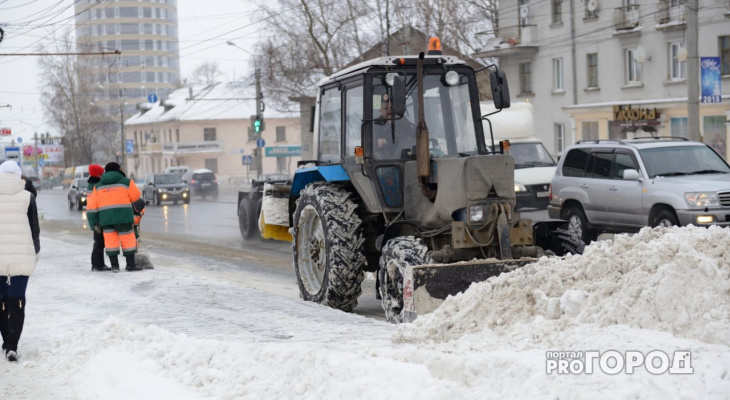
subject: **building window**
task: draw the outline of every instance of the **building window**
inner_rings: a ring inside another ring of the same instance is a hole
[[[551,11],[552,17],[552,24],[558,24],[562,23],[561,15],[562,13],[562,1],[564,0],[552,0],[552,13]]]
[[[520,75],[520,89],[521,93],[526,94],[532,94],[531,67],[531,63],[527,62],[527,63],[519,63]]]
[[[669,65],[669,80],[684,80],[686,77],[686,61],[680,61],[679,57],[680,51],[683,47],[681,42],[669,43],[669,49],[668,53],[669,59],[668,61]]]
[[[284,126],[277,126],[276,129],[276,140],[277,142],[286,141],[286,130]]]
[[[218,173],[218,160],[216,159],[205,159],[205,168],[212,171],[214,173]]]
[[[554,126],[555,140],[556,138],[555,148],[557,153],[561,153],[565,147],[565,127],[563,123],[555,123]]]
[[[730,36],[720,36],[719,39],[719,54],[721,58],[721,73],[723,76],[730,75]]]
[[[216,141],[216,128],[204,128],[204,141]]]
[[[282,174],[288,174],[288,161],[290,161],[290,157],[277,157],[277,171],[275,172]]]
[[[180,134],[179,129],[176,128],[176,142],[180,142]]]
[[[562,58],[553,58],[553,84],[554,82],[553,91],[564,91],[563,72],[563,62]]]
[[[529,0],[520,0],[519,4],[520,4],[519,14],[520,16],[520,25],[523,26],[528,26],[530,23]]]
[[[583,121],[582,124],[582,140],[599,140],[598,125],[598,121]]]
[[[640,84],[642,80],[642,65],[636,60],[636,56],[635,49],[626,49],[625,54],[625,68],[626,84]]]
[[[716,115],[714,116],[704,116],[703,121],[703,132],[704,142],[708,144],[724,158],[728,157],[727,156],[725,116],[723,115]]]
[[[598,78],[598,53],[592,53],[587,55],[587,87],[591,88],[595,88],[599,87]]]
[[[671,136],[681,137],[688,138],[688,117],[678,117],[676,118],[670,118],[670,122]]]

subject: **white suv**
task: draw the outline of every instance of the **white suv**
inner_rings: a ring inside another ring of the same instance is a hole
[[[688,141],[683,138],[640,138],[627,140],[604,140],[582,141],[566,149],[559,163],[551,185],[550,203],[548,211],[550,217],[568,220],[571,233],[589,243],[600,231],[621,232],[636,231],[645,226],[655,226],[688,225],[707,226],[711,225],[730,226],[730,165],[710,147],[702,143]]]

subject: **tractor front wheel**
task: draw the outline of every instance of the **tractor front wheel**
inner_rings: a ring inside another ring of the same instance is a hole
[[[434,263],[429,251],[420,239],[412,236],[404,236],[390,239],[383,248],[379,264],[380,268],[378,272],[379,290],[386,319],[390,323],[398,324],[403,322],[403,310],[404,306],[403,289],[403,272],[406,267]]]
[[[363,266],[366,259],[362,248],[364,240],[362,233],[362,222],[355,211],[357,206],[351,198],[352,193],[340,187],[321,182],[316,182],[305,186],[298,200],[293,222],[293,236],[292,245],[296,275],[302,298],[306,301],[311,301],[344,311],[350,311],[356,307],[358,298],[361,293],[361,284],[364,278]]]

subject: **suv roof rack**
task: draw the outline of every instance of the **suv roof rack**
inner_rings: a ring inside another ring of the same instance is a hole
[[[670,136],[643,136],[641,137],[636,137],[629,140],[651,140],[649,139],[657,140],[678,141],[689,141],[689,139],[684,137]]]

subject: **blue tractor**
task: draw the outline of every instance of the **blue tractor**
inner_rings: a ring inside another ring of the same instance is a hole
[[[387,321],[394,323],[414,320],[417,315],[432,311],[448,296],[465,290],[472,284],[532,262],[541,256],[582,252],[583,243],[568,234],[563,220],[536,222],[521,219],[515,211],[514,160],[509,154],[509,142],[493,143],[491,133],[484,133],[477,88],[477,71],[456,57],[444,55],[438,49],[412,56],[382,57],[350,67],[319,81],[313,128],[313,152],[317,159],[300,161],[292,181],[263,183],[250,192],[239,194],[239,219],[244,239],[260,234],[265,238],[291,240],[296,275],[302,298],[345,311],[355,309],[366,271],[377,275],[377,296],[381,298]],[[510,107],[506,76],[494,67],[489,67],[492,97],[497,109]]]

